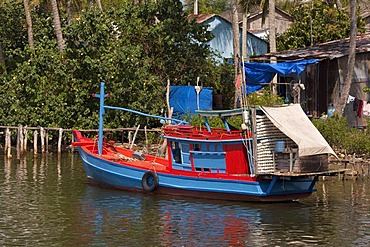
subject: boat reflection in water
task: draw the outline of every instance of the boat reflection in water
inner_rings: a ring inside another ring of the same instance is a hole
[[[246,205],[210,200],[201,200],[197,199],[156,195],[149,195],[104,189],[93,186],[86,187],[85,195],[81,204],[81,210],[77,216],[80,220],[80,230],[85,232],[84,241],[90,245],[120,244],[124,243],[125,246],[205,246],[209,245],[228,246],[244,246],[250,234],[250,229],[256,228],[260,219],[260,210]],[[116,229],[110,232],[105,229]]]
[[[187,197],[175,197],[159,195],[152,195],[105,189],[94,186],[87,186],[81,202],[77,217],[79,226],[76,230],[81,232],[79,239],[71,243],[102,246],[241,246],[296,246],[350,246],[354,243],[358,246],[366,246],[369,228],[363,228],[367,218],[352,219],[355,226],[362,226],[358,233],[352,226],[341,224],[342,218],[337,216],[346,211],[342,199],[342,191],[331,186],[331,196],[325,197],[319,185],[319,194],[299,202],[273,203],[265,204],[198,199]],[[343,235],[343,231],[350,231],[352,236]]]

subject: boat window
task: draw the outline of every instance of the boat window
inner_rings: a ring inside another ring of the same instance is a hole
[[[180,146],[178,142],[171,142],[171,147],[174,161],[177,163],[182,163],[181,157],[181,153]]]
[[[195,168],[197,172],[211,172],[211,169],[209,168]]]
[[[193,144],[193,150],[196,151],[200,151],[201,149],[200,148],[200,144]]]

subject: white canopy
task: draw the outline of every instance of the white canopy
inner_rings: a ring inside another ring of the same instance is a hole
[[[299,151],[299,156],[307,156],[321,154],[333,154],[336,158],[337,156],[321,134],[312,123],[306,115],[299,104],[292,104],[287,106],[273,107],[261,107],[265,114],[278,129],[291,139],[298,145]]]

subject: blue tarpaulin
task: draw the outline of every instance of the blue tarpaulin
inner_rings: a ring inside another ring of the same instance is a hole
[[[247,94],[254,92],[260,89],[265,86],[264,83],[270,83],[272,80],[275,74],[283,75],[294,74],[299,75],[305,70],[306,66],[310,64],[315,64],[319,62],[315,59],[310,59],[312,60],[307,60],[291,61],[276,63],[267,63],[245,62],[244,67],[246,76],[247,86]]]
[[[203,87],[199,94],[199,98],[197,97],[197,93],[194,86],[170,86],[170,106],[174,108],[173,117],[177,117],[189,114],[195,114],[195,110],[212,110],[212,94],[213,90],[211,88],[207,88]]]

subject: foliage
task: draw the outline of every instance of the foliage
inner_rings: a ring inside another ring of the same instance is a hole
[[[225,11],[229,6],[229,2],[226,0],[201,0],[203,1],[198,1],[198,13],[203,14],[219,14]],[[186,3],[186,13],[191,14],[194,12],[194,1],[187,0]]]
[[[343,11],[338,11],[335,7],[331,7],[325,2],[317,0],[313,0],[313,2],[298,3],[300,4],[294,8],[291,14],[296,21],[291,26],[288,31],[281,35],[277,40],[277,50],[286,50],[306,47],[320,43],[349,37],[350,31],[350,20],[348,14]],[[358,27],[360,32],[364,32],[364,24],[359,17],[358,20]]]
[[[367,132],[348,126],[346,117],[338,118],[335,114],[333,117],[325,119],[314,119],[312,122],[331,146],[339,151],[346,151],[347,153],[368,154],[370,153],[370,136]]]
[[[19,57],[21,52],[27,43],[27,31],[24,27],[25,18],[24,9],[23,5],[14,1],[6,1],[4,2],[0,2],[0,47],[3,49],[5,62],[5,67],[9,70],[13,69],[18,61],[20,61]],[[5,72],[1,69],[0,70],[0,75]]]
[[[61,11],[61,18],[66,47],[64,52],[60,53],[57,49],[51,14],[47,8],[38,7],[32,11],[32,15],[35,43],[35,51],[31,51],[27,45],[27,32],[24,22],[24,12],[22,3],[9,0],[5,3],[6,8],[0,8],[0,20],[6,24],[0,26],[0,40],[4,45],[7,73],[0,74],[0,125],[20,125],[71,128],[96,128],[98,124],[98,100],[92,97],[91,93],[98,93],[101,81],[106,82],[106,92],[111,92],[111,97],[106,99],[106,104],[123,107],[158,115],[165,106],[165,86],[168,79],[172,85],[186,84],[194,81],[199,76],[203,85],[210,87],[220,85],[221,77],[217,74],[220,69],[211,59],[211,53],[205,42],[212,38],[205,26],[188,21],[179,0],[163,0],[155,2],[146,2],[140,5],[132,5],[130,0],[118,8],[107,9],[104,13],[96,10],[82,11],[80,17],[68,25],[66,12]],[[159,125],[158,121],[127,113],[107,110],[105,116],[105,127],[131,126],[140,124],[149,128]]]
[[[277,95],[272,94],[272,93],[269,86],[268,86],[263,89],[257,92],[248,95],[248,104],[252,106],[269,106],[281,104],[284,104],[284,99],[281,97]]]
[[[241,129],[241,126],[243,122],[241,114],[240,116],[232,116],[227,119],[227,122],[231,130],[232,129]],[[225,126],[221,119],[222,118],[216,117],[212,118],[210,118],[207,120],[210,126],[214,128],[225,128]],[[195,116],[190,120],[190,124],[194,126],[198,126],[204,128],[205,128],[205,124],[203,118],[199,116]]]

